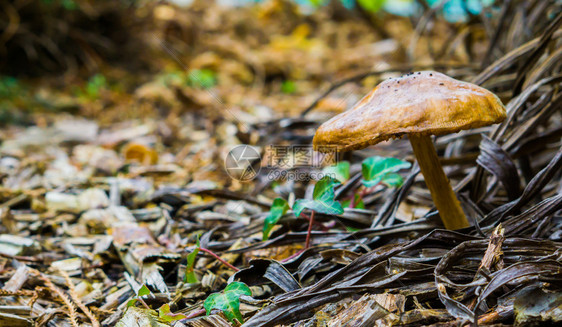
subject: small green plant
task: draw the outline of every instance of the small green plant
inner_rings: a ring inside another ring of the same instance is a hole
[[[340,182],[330,177],[324,177],[316,183],[313,192],[313,200],[305,199],[300,199],[296,201],[293,210],[296,216],[300,216],[304,209],[308,209],[312,211],[331,215],[343,214],[343,209],[340,203],[333,198],[335,198],[334,187],[340,184]]]
[[[313,199],[300,199],[296,201],[292,209],[296,217],[307,216],[302,212],[306,209],[310,210],[309,225],[306,241],[305,248],[309,248],[310,240],[311,229],[314,222],[314,216],[315,212],[331,215],[343,214],[343,209],[340,203],[333,198],[335,198],[334,187],[341,184],[338,180],[334,179],[329,176],[325,176],[316,183],[313,192]],[[271,230],[279,220],[290,208],[288,203],[284,199],[276,198],[264,223],[263,236],[264,241],[268,239]]]
[[[184,282],[191,283],[197,283],[198,281],[197,277],[194,271],[194,266],[196,257],[200,251],[204,252],[210,255],[227,267],[235,271],[239,271],[239,269],[232,265],[210,250],[200,246],[199,236],[197,236],[196,245],[194,250],[188,254],[186,259],[187,261],[185,273],[184,278]]]
[[[233,323],[236,321],[243,324],[243,317],[239,310],[240,304],[240,296],[245,295],[252,296],[250,288],[245,284],[241,282],[232,282],[221,292],[210,294],[203,304],[208,316],[212,310],[218,310],[222,311],[228,320]]]
[[[286,214],[286,212],[290,209],[289,205],[286,200],[280,198],[276,198],[273,202],[269,213],[265,219],[263,231],[263,240],[266,241],[269,237],[270,233],[273,228],[277,223],[282,216]]]
[[[188,77],[188,85],[197,88],[207,89],[211,88],[217,84],[217,80],[215,72],[211,70],[207,69],[194,69],[189,72]]]
[[[142,298],[147,295],[151,294],[151,292],[146,285],[143,284],[139,289],[137,292],[136,297],[132,299],[127,302],[127,308],[132,306],[136,304],[137,302],[141,302],[144,307],[149,310],[151,310],[150,308]]]
[[[358,193],[353,194],[351,198],[343,201],[343,206],[335,198],[334,187],[348,180],[350,176],[350,166],[349,162],[345,161],[340,162],[336,165],[324,168],[323,172],[325,177],[318,181],[314,187],[312,199],[298,199],[294,204],[292,209],[296,217],[306,216],[302,213],[306,210],[310,210],[309,222],[309,226],[306,239],[305,248],[310,247],[310,237],[315,213],[321,213],[329,215],[338,215],[344,212],[343,207],[359,208],[365,208],[363,198],[367,194],[377,185],[382,184],[388,187],[398,187],[402,185],[403,181],[402,177],[395,172],[411,167],[411,163],[399,159],[374,156],[364,160],[362,164],[362,178],[363,189]],[[263,241],[267,240],[272,229],[282,216],[288,211],[289,207],[288,203],[284,199],[276,198],[272,206],[269,213],[264,222],[263,235]]]
[[[350,177],[350,163],[347,161],[341,161],[336,164],[337,165],[325,167],[322,172],[326,176],[331,176],[337,180],[341,183],[345,183]]]
[[[179,313],[173,313],[171,312],[169,304],[165,303],[167,304],[162,305],[158,310],[158,312],[160,320],[170,323],[175,321],[187,318],[187,316],[183,314]]]
[[[402,177],[397,173],[399,170],[408,168],[412,165],[409,162],[394,158],[388,157],[374,156],[366,159],[362,162],[362,179],[363,189],[358,194],[354,194],[353,199],[350,203],[350,207],[359,207],[360,204],[364,209],[363,197],[371,192],[377,185],[382,184],[388,187],[400,187],[403,183]]]
[[[353,194],[350,198],[343,201],[342,204],[345,207],[358,208],[365,209],[363,197],[371,192],[373,188],[380,184],[390,187],[400,187],[403,183],[403,178],[396,172],[412,167],[409,162],[394,158],[388,157],[374,156],[366,159],[362,162],[362,181],[363,188],[360,192]],[[335,176],[337,180],[343,183],[347,181],[350,176],[350,165],[348,161],[343,161],[334,166],[324,167],[323,174]]]
[[[402,185],[403,181],[401,176],[395,173],[400,170],[410,168],[411,164],[409,162],[394,158],[388,157],[375,156],[365,159],[362,163],[362,173],[363,177],[362,184],[368,188],[373,187],[381,183],[391,187],[398,187]]]
[[[340,182],[328,176],[325,176],[316,183],[313,192],[313,200],[305,199],[300,199],[295,202],[293,209],[295,216],[299,217],[306,208],[311,211],[305,245],[305,248],[309,248],[310,244],[310,238],[313,222],[314,224],[314,216],[315,212],[331,215],[336,215],[341,214],[344,212],[343,208],[339,202],[335,200],[335,196],[334,187],[340,184]]]
[[[158,315],[160,319],[165,322],[171,322],[183,319],[188,318],[186,315],[178,313],[173,313],[171,312],[169,304],[163,304],[158,310]],[[151,312],[156,312],[150,308],[142,298],[151,294],[151,292],[146,285],[143,284],[137,293],[135,297],[127,302],[126,307],[128,308],[135,305],[138,302],[142,303],[143,307]]]
[[[191,283],[197,283],[198,281],[197,277],[195,274],[194,269],[194,265],[196,257],[199,252],[200,248],[200,244],[199,237],[197,237],[196,243],[196,247],[187,257],[186,272],[185,270],[184,282]]]

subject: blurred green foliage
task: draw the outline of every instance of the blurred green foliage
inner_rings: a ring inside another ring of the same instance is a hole
[[[11,76],[4,76],[0,75],[0,125],[19,124],[27,124],[32,122],[32,115],[39,112],[72,111],[78,109],[78,104],[73,96],[63,96],[58,92],[52,89],[42,88],[37,88],[35,83],[25,79],[21,79]],[[84,97],[88,94],[98,94],[101,87],[105,88],[105,81],[97,77],[90,80],[83,90],[77,87],[74,95]],[[92,98],[84,98],[88,101]]]
[[[281,91],[286,94],[293,94],[297,91],[297,87],[295,82],[294,81],[286,80],[282,83],[281,87]]]
[[[65,9],[68,10],[74,10],[78,9],[78,4],[73,0],[42,0],[42,2],[48,5],[55,6],[55,5],[59,5]]]
[[[207,89],[211,88],[217,84],[217,80],[215,72],[211,70],[207,69],[194,69],[189,72],[188,77],[188,85],[192,87],[198,88]]]
[[[100,74],[95,74],[97,75],[92,76],[88,81],[85,88],[85,93],[87,97],[92,98],[97,98],[99,97],[102,90],[108,88],[107,81],[104,75]]]
[[[29,96],[27,88],[16,78],[9,76],[0,76],[0,125],[23,123],[24,121],[24,112],[18,109],[21,105]]]
[[[494,0],[449,0],[443,3],[442,14],[447,21],[454,22],[462,22],[468,19],[469,15],[476,15],[482,12],[483,8],[493,5]],[[432,7],[440,5],[442,1],[440,0],[427,0],[428,4]]]
[[[15,97],[21,95],[24,91],[23,87],[16,78],[9,76],[0,76],[0,99],[7,99]]]
[[[445,19],[451,22],[462,22],[467,20],[470,15],[476,15],[482,12],[483,8],[494,5],[494,0],[402,0],[340,0],[345,8],[352,9],[358,6],[367,11],[373,14],[381,12],[385,12],[396,15],[403,16],[409,16],[421,14],[423,7],[420,2],[423,1],[431,7],[442,6],[440,13]],[[315,7],[319,7],[328,3],[328,0],[293,0],[297,3],[302,5],[306,3],[310,4]]]
[[[165,86],[181,85],[185,83],[186,78],[185,74],[179,71],[175,71],[173,72],[169,72],[161,74],[156,78],[157,83],[161,84]]]
[[[364,9],[368,11],[373,13],[377,12],[384,6],[385,2],[388,2],[385,0],[357,0],[358,4]]]
[[[99,73],[92,76],[86,81],[84,85],[80,87],[78,86],[74,87],[74,96],[82,100],[87,101],[92,101],[98,99],[102,95],[103,91],[109,89],[109,85],[106,77],[103,74]]]

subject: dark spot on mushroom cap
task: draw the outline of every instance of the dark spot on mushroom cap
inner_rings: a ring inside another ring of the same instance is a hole
[[[433,76],[431,72],[429,75],[429,76]]]
[[[439,83],[439,85],[444,85],[444,83]]]
[[[418,75],[421,75],[421,72],[418,72]]]

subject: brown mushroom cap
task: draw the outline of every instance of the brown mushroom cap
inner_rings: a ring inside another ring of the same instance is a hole
[[[432,135],[443,135],[502,122],[506,116],[505,108],[497,96],[485,89],[473,84],[456,80],[438,72],[425,71],[417,73],[411,73],[399,78],[388,79],[380,84],[351,109],[334,117],[320,126],[315,134],[313,142],[314,148],[321,151],[333,151],[335,146],[339,152],[360,149],[393,138],[397,138],[405,134]]]

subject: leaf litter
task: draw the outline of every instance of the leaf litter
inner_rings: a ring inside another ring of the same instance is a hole
[[[418,18],[407,19],[385,14],[369,20],[329,5],[305,16],[292,2],[277,0],[249,7],[228,8],[197,2],[187,9],[164,3],[155,5],[151,30],[160,51],[152,63],[160,73],[143,73],[118,83],[126,73],[117,68],[105,68],[85,82],[82,90],[46,88],[31,101],[25,86],[11,87],[8,102],[23,110],[25,119],[35,126],[8,125],[0,132],[0,219],[0,326],[295,326],[494,325],[557,325],[560,321],[562,266],[562,131],[560,54],[562,13],[557,1],[506,1],[498,11],[485,12],[459,24],[446,23],[434,8]],[[507,106],[508,118],[499,125],[436,138],[435,148],[473,226],[457,231],[444,230],[407,142],[399,139],[352,153],[333,168],[284,166],[262,167],[253,180],[245,183],[230,178],[223,166],[224,159],[234,145],[251,144],[266,158],[265,149],[271,145],[293,146],[310,144],[316,127],[334,114],[345,110],[383,79],[422,69],[435,69],[493,90]],[[59,111],[36,110],[38,98]],[[311,177],[322,171],[337,177],[318,181]],[[307,177],[297,180],[286,177],[298,170]],[[191,48],[177,39],[177,32],[186,37]],[[397,160],[385,170],[375,166]]]

